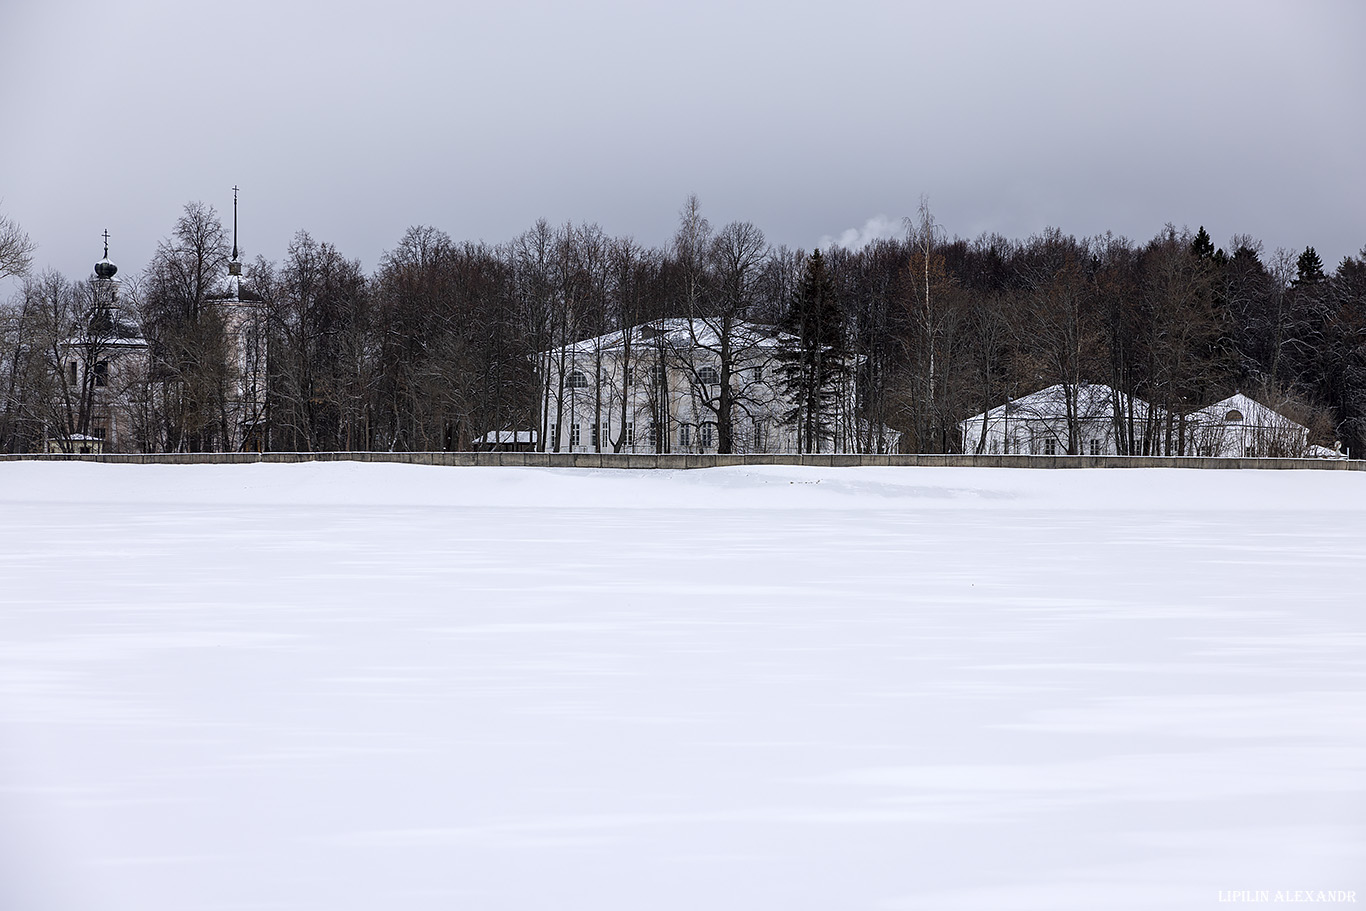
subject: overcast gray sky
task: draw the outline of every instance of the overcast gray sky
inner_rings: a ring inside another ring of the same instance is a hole
[[[695,191],[712,223],[752,220],[775,242],[803,248],[849,233],[896,231],[924,193],[948,233],[971,237],[990,230],[1021,239],[1051,224],[1081,236],[1107,231],[1147,240],[1166,223],[1207,227],[1221,246],[1234,232],[1256,235],[1270,249],[1316,247],[1329,267],[1366,245],[1366,2],[933,3],[807,0],[503,2],[258,2],[7,0],[0,11],[0,210],[21,223],[39,245],[36,265],[85,276],[109,228],[112,256],[126,273],[139,273],[188,200],[203,200],[230,221],[233,184],[241,186],[241,241],[247,252],[279,260],[294,232],[305,229],[371,269],[411,224],[431,224],[459,239],[508,240],[536,221],[597,221],[606,231],[658,245],[671,236],[685,195]]]

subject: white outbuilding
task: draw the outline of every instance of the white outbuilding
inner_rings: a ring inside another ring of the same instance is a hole
[[[1112,455],[1142,450],[1142,442],[1126,443],[1119,433],[1120,427],[1148,427],[1152,405],[1102,384],[1057,384],[1008,402],[960,422],[964,451],[971,454],[1080,455]]]
[[[1232,396],[1188,415],[1189,435],[1195,455],[1219,457],[1341,457],[1340,453],[1309,444],[1309,428],[1238,392]]]

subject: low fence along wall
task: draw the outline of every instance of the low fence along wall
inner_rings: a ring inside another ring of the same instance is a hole
[[[0,455],[0,461],[34,460],[53,461],[82,461],[127,464],[207,464],[290,463],[324,461],[386,462],[442,466],[471,466],[637,469],[690,469],[732,466],[769,465],[828,467],[978,467],[1056,469],[1107,468],[1171,468],[1292,470],[1366,470],[1366,461],[1339,459],[1240,458],[1125,456],[948,455],[775,454],[755,455],[471,452],[331,452],[297,453],[270,452],[266,453],[173,453],[151,454],[36,454]]]

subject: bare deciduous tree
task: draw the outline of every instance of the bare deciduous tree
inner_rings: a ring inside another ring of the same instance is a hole
[[[22,277],[28,274],[32,264],[32,254],[37,247],[16,222],[0,213],[0,280],[12,277]]]

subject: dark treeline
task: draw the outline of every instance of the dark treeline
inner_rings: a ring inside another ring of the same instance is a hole
[[[671,243],[651,249],[591,225],[537,225],[502,245],[458,242],[431,226],[410,228],[370,275],[333,245],[300,231],[279,263],[258,258],[245,266],[243,297],[254,303],[259,322],[235,325],[216,304],[228,279],[231,239],[211,208],[191,203],[143,273],[125,282],[122,297],[148,341],[149,366],[128,395],[137,408],[136,447],[148,450],[460,450],[490,431],[536,429],[550,376],[544,353],[579,340],[662,317],[716,316],[781,325],[804,277],[805,253],[767,244],[759,228],[744,222],[713,229],[690,198]],[[824,253],[832,304],[853,352],[864,449],[877,450],[886,427],[899,431],[902,451],[975,451],[980,441],[959,439],[959,420],[1052,384],[1102,383],[1160,406],[1144,418],[1162,426],[1125,428],[1120,442],[1132,452],[1185,453],[1181,415],[1240,390],[1310,427],[1316,442],[1362,447],[1366,433],[1366,249],[1329,271],[1313,250],[1268,252],[1253,238],[1239,235],[1219,250],[1202,227],[1196,234],[1169,226],[1144,243],[1113,236],[1078,238],[1052,229],[1020,241],[992,235],[947,239],[924,206],[903,238]],[[92,298],[85,285],[50,272],[28,278],[22,294],[3,314],[0,449],[36,450],[54,425],[78,430],[59,347]],[[259,425],[250,436],[238,432],[242,371],[264,370]]]

